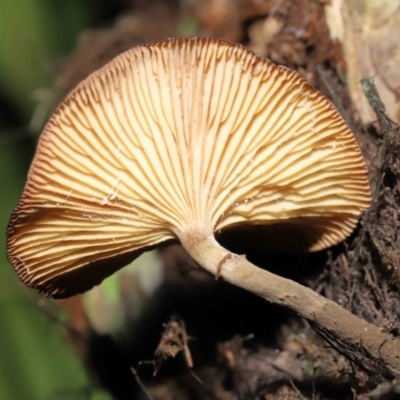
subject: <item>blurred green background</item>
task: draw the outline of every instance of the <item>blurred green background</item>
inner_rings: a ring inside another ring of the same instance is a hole
[[[5,246],[5,232],[9,217],[22,191],[28,167],[34,151],[36,141],[46,117],[46,113],[52,105],[48,105],[57,66],[73,48],[81,31],[106,24],[111,20],[119,3],[111,0],[0,0],[0,223],[1,227],[0,262],[0,394],[1,400],[38,399],[110,399],[108,395],[95,387],[70,344],[63,339],[61,326],[51,321],[46,311],[50,306],[39,307],[38,299],[33,293],[22,286],[7,260]]]

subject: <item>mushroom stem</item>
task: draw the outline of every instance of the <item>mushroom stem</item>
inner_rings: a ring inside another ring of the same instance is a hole
[[[208,235],[186,235],[193,240],[186,240],[183,234],[182,244],[191,257],[202,267],[217,277],[222,278],[228,282],[247,290],[269,301],[286,307],[294,311],[309,321],[312,326],[331,342],[336,342],[349,355],[363,367],[387,376],[400,376],[400,342],[390,335],[381,331],[377,326],[370,324],[356,316],[334,302],[327,299],[312,290],[293,281],[273,274],[254,265],[248,261],[244,255],[237,255],[220,246],[212,234]],[[198,238],[197,242],[194,238]]]

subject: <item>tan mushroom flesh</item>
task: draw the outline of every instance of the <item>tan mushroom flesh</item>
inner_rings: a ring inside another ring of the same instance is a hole
[[[370,204],[370,192],[365,164],[354,136],[334,106],[296,72],[277,66],[241,46],[214,39],[173,39],[137,47],[124,53],[81,83],[62,103],[47,124],[41,136],[22,197],[11,217],[7,234],[8,257],[22,281],[46,296],[60,298],[86,291],[144,251],[168,240],[179,240],[200,265],[214,263],[208,270],[215,271],[215,260],[204,260],[204,251],[198,251],[199,243],[218,246],[213,234],[243,226],[244,236],[258,234],[252,227],[266,226],[274,234],[263,237],[263,241],[304,251],[316,251],[340,242],[352,232],[360,214]]]

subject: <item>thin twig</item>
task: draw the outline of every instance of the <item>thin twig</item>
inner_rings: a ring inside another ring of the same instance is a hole
[[[140,387],[145,395],[149,400],[155,400],[153,396],[151,395],[142,382],[138,374],[136,369],[133,367],[130,368],[133,375],[134,376],[137,383]]]
[[[396,128],[396,124],[387,117],[385,107],[381,100],[375,85],[373,78],[366,78],[361,80],[361,85],[365,95],[371,107],[374,111],[377,117],[383,139],[379,151],[378,170],[376,178],[376,186],[373,198],[375,203],[378,199],[381,192],[381,188],[388,158],[387,155],[389,147],[387,133]]]
[[[299,390],[295,385],[293,381],[291,380],[289,380],[289,384],[290,383],[292,387],[300,397],[302,400],[306,400],[305,398]]]

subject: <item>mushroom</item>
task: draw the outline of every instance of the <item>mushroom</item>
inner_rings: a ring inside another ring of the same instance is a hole
[[[44,128],[22,197],[11,217],[8,229],[8,257],[22,281],[44,295],[57,298],[70,296],[87,290],[143,252],[166,241],[179,240],[194,260],[214,273],[218,264],[228,253],[219,247],[214,238],[215,233],[244,230],[244,238],[260,237],[275,248],[308,251],[320,250],[344,240],[353,230],[360,214],[370,203],[370,192],[365,164],[353,134],[332,104],[295,72],[275,65],[241,46],[214,39],[174,39],[137,47],[124,53],[81,83],[62,103]],[[217,251],[217,258],[204,251],[209,245]]]
[[[243,233],[245,239],[278,248],[300,251],[315,251],[337,244],[352,232],[362,211],[371,203],[366,167],[354,136],[334,106],[296,72],[277,66],[241,46],[217,39],[173,39],[137,47],[124,53],[82,82],[61,104],[45,127],[40,139],[23,194],[11,217],[7,232],[8,258],[22,281],[42,294],[54,298],[67,297],[89,289],[145,251],[163,243],[179,241],[194,260],[211,273],[274,302],[289,307],[322,329],[368,354],[380,355],[390,367],[400,370],[400,361],[395,357],[393,338],[307,288],[261,269],[220,246],[214,235]]]

